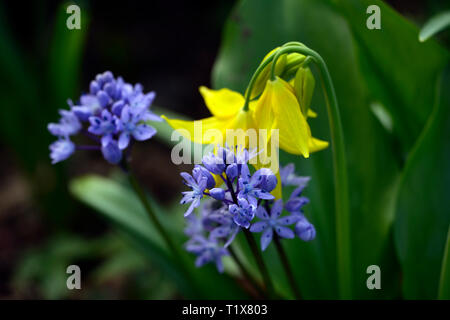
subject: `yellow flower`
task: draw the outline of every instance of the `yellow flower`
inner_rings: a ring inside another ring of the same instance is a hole
[[[173,129],[179,130],[182,135],[196,143],[205,144],[223,144],[227,142],[231,145],[247,145],[243,137],[236,137],[238,140],[236,144],[229,140],[223,141],[223,137],[227,138],[226,133],[227,129],[241,129],[245,132],[248,128],[254,128],[252,115],[252,111],[244,111],[242,108],[244,104],[244,97],[239,93],[228,89],[212,90],[202,86],[199,90],[203,97],[205,103],[212,115],[211,117],[195,121],[190,121],[170,119],[163,115],[163,117]]]
[[[258,141],[259,151],[258,162],[254,165],[258,169],[265,166],[267,158],[273,161],[279,157],[270,157],[274,151],[271,148],[274,143],[278,153],[278,147],[287,152],[308,158],[310,153],[325,149],[329,143],[312,137],[311,130],[307,121],[309,117],[313,118],[318,115],[309,108],[314,88],[314,78],[309,68],[301,66],[306,57],[296,53],[291,53],[280,57],[277,61],[274,80],[270,79],[269,72],[272,62],[266,65],[256,80],[251,96],[254,100],[250,101],[248,110],[244,110],[245,98],[239,93],[225,88],[218,90],[213,90],[202,86],[199,90],[212,116],[201,120],[191,121],[172,119],[162,116],[170,126],[195,143],[233,146],[240,145],[248,147],[249,139],[247,129],[255,129],[258,135],[258,140],[264,137],[265,141]],[[281,182],[273,192],[277,198],[281,198]],[[292,79],[289,83],[280,77],[285,74],[291,75]],[[259,135],[260,129],[265,129],[267,136]],[[275,49],[264,58],[262,63],[273,53]],[[232,136],[228,130],[228,129],[234,129]],[[277,163],[274,168],[279,168]],[[277,137],[273,136],[277,132]]]

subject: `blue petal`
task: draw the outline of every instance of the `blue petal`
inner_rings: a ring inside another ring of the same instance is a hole
[[[263,206],[259,206],[256,211],[256,216],[261,219],[266,220],[270,219],[269,218],[269,216],[266,210]]]
[[[117,144],[115,141],[111,141],[101,148],[104,157],[109,163],[113,164],[117,164],[121,161],[122,157],[122,153]]]
[[[267,222],[263,221],[259,221],[254,223],[253,223],[250,228],[251,233],[252,232],[256,232],[257,233],[262,232],[269,226]]]
[[[118,143],[119,149],[123,150],[124,149],[128,147],[130,140],[130,134],[127,132],[122,132],[119,137]]]
[[[273,205],[271,209],[271,219],[276,219],[281,215],[283,207],[283,201],[280,199],[273,204]]]
[[[303,240],[304,241],[310,241],[314,239],[316,235],[316,231],[314,226],[305,218],[304,218],[297,222],[297,223],[295,227],[295,232],[299,238]]]
[[[301,219],[301,218],[298,214],[295,214],[287,216],[277,219],[277,224],[282,225],[290,225],[295,223]]]
[[[269,228],[262,234],[261,239],[261,247],[262,251],[266,250],[266,249],[272,240],[273,236],[273,232],[272,228]]]
[[[291,239],[295,237],[295,235],[292,229],[285,227],[281,226],[277,226],[276,225],[275,230],[280,237],[285,238]]]
[[[217,200],[224,200],[225,196],[225,191],[223,189],[219,188],[214,188],[210,190],[210,196]]]
[[[133,137],[137,140],[139,141],[143,141],[149,139],[154,135],[155,135],[157,131],[156,130],[154,127],[144,124],[140,124],[142,125],[138,125],[132,133]]]

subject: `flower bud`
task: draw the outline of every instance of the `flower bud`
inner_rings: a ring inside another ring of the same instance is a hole
[[[298,221],[295,227],[295,232],[298,237],[304,241],[310,241],[314,239],[316,235],[316,231],[314,226],[304,217]]]
[[[216,183],[214,178],[209,171],[205,168],[201,166],[197,165],[193,170],[193,175],[196,180],[200,174],[201,175],[207,178],[207,184],[206,188],[209,189],[213,188],[214,187]]]
[[[299,102],[302,112],[306,116],[308,115],[308,111],[310,106],[315,85],[315,80],[313,75],[311,71],[308,67],[299,67],[295,76],[294,81],[294,91],[297,98]]]
[[[235,178],[238,174],[238,165],[236,163],[232,163],[234,164],[229,165],[226,170],[226,176],[231,180]]]
[[[251,99],[256,97],[261,94],[264,89],[268,79],[269,79],[272,66],[272,62],[270,62],[259,75],[253,87]],[[282,74],[285,68],[287,60],[287,56],[288,55],[284,54],[278,58],[275,68],[275,75],[278,76]],[[263,63],[272,53],[276,52],[279,48],[279,46],[268,53],[264,58],[261,63]]]
[[[210,196],[215,199],[220,201],[225,199],[225,191],[223,189],[219,188],[214,188],[210,190]]]

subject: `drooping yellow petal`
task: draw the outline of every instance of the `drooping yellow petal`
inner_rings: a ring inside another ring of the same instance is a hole
[[[170,119],[163,115],[161,117],[166,120],[168,124],[186,138],[196,143],[203,144],[212,144],[223,143],[222,138],[226,127],[230,120],[221,120],[215,117],[211,117],[199,120],[194,121],[190,121],[174,119]]]
[[[204,100],[206,105],[210,111],[212,115],[220,119],[226,119],[235,116],[238,111],[243,107],[245,101],[243,96],[239,93],[225,88],[218,90],[213,90],[208,88],[204,86],[200,86],[199,90]]]
[[[248,147],[249,143],[249,139],[255,139],[257,138],[256,133],[251,130],[250,131],[247,129],[253,129],[253,118],[251,110],[244,111],[242,108],[227,124],[225,131],[225,136],[226,142],[229,147],[239,146],[240,147]],[[251,135],[254,135],[255,137],[252,138]]]
[[[300,154],[307,158],[309,157],[309,142],[310,134],[309,127],[304,116],[301,111],[297,99],[288,83],[277,76],[273,81],[269,80],[266,86],[266,90],[271,90],[271,97],[272,107],[275,115],[277,126],[279,130],[279,140],[281,149],[294,154]]]
[[[264,131],[259,131],[264,129],[266,134],[264,138],[267,145],[271,137],[272,129],[276,128],[275,127],[275,116],[272,104],[272,91],[267,89],[263,91],[261,96],[254,105],[253,116],[254,125],[258,130],[260,134],[264,136]]]
[[[329,143],[326,141],[325,141],[312,137],[309,141],[309,145],[310,151],[311,153],[319,151],[324,149],[328,147]]]

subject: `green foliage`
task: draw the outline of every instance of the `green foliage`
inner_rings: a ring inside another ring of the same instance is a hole
[[[438,14],[434,16],[424,25],[420,31],[419,38],[419,39],[422,43],[437,33],[441,31],[442,31],[449,26],[450,26],[450,11],[446,11],[448,12],[443,12]]]
[[[199,269],[194,267],[193,258],[186,253],[184,257],[186,262],[182,265],[176,264],[170,255],[162,240],[147,216],[143,207],[129,185],[120,183],[114,180],[95,176],[87,176],[74,180],[71,184],[71,191],[79,199],[96,209],[122,232],[131,243],[141,250],[156,265],[173,280],[182,294],[188,297],[218,299],[243,298],[245,296],[235,282],[227,275],[222,275],[217,272],[214,266],[209,265]],[[175,244],[181,247],[186,240],[183,234],[183,216],[181,212],[175,215],[169,215],[149,196],[150,203],[154,211],[174,239]],[[186,276],[187,271],[191,276]]]
[[[403,273],[403,291],[405,298],[414,299],[425,298],[432,299],[437,297],[445,244],[450,223],[450,199],[448,195],[450,188],[450,170],[449,166],[450,152],[450,143],[446,137],[450,137],[450,68],[447,68],[441,81],[442,85],[439,90],[440,98],[436,102],[433,113],[416,145],[412,151],[405,166],[397,206],[397,215],[395,223],[396,242]]]

